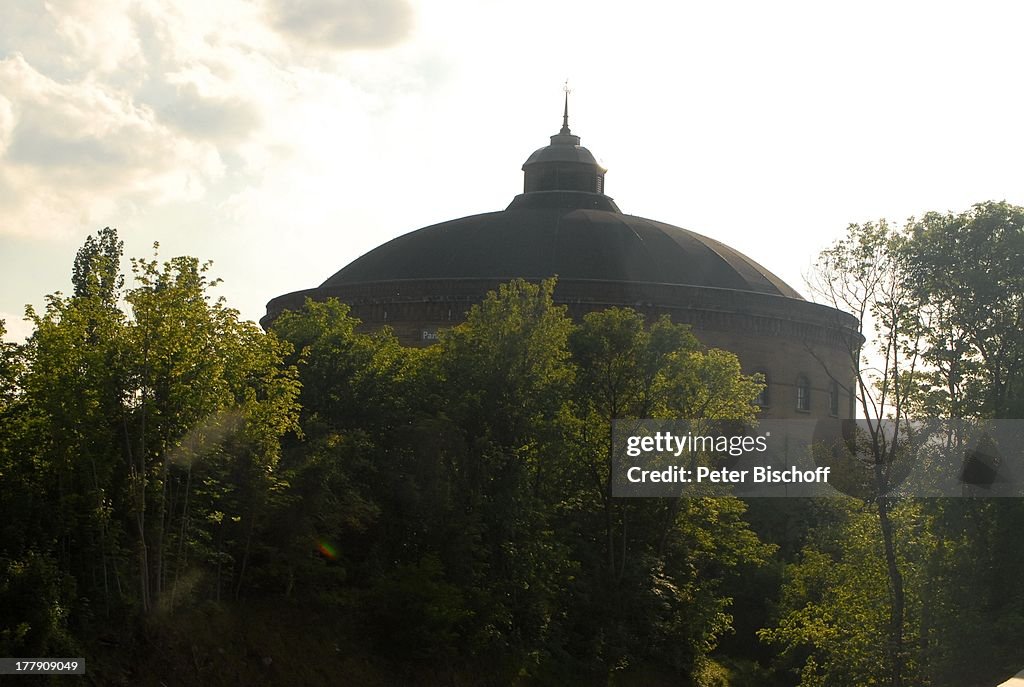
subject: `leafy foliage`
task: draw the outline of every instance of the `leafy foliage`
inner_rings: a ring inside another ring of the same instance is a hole
[[[234,651],[248,680],[272,674],[269,661],[251,667],[252,644],[195,646],[239,618],[317,620],[316,645],[306,647],[327,665],[354,655],[342,674],[376,677],[376,683],[800,685],[891,685],[895,660],[902,683],[940,687],[969,684],[969,668],[984,663],[992,675],[1020,660],[1016,639],[1024,630],[1019,533],[1024,513],[1017,503],[856,501],[749,503],[733,499],[618,499],[610,491],[610,422],[625,418],[684,418],[696,421],[755,421],[759,380],[743,374],[735,355],[703,347],[686,327],[616,308],[573,322],[553,300],[554,281],[506,283],[427,349],[403,348],[388,329],[367,334],[345,305],[331,300],[281,315],[266,334],[213,296],[208,265],[191,258],[133,260],[133,282],[125,288],[117,233],[108,228],[86,241],[73,266],[73,296],[51,295],[26,344],[0,344],[0,623],[0,650],[6,655],[145,654],[169,661],[163,640],[174,638],[195,681],[229,683],[213,666]],[[847,241],[822,257],[831,270],[857,279],[827,283],[832,294],[861,316],[883,363],[860,386],[864,410],[941,408],[994,417],[1012,414],[1019,398],[1019,276],[1013,271],[1020,208],[990,203],[962,215],[929,215],[900,232],[878,222],[853,227]],[[940,259],[954,250],[985,268],[962,270]],[[285,654],[301,656],[302,632],[291,632]],[[123,683],[140,677],[125,667]]]
[[[77,583],[74,618],[79,623],[172,607],[197,587],[215,597],[226,591],[236,596],[244,586],[253,532],[275,485],[280,435],[297,427],[295,373],[281,363],[288,346],[237,318],[237,312],[209,299],[205,266],[190,258],[134,262],[137,285],[122,295],[118,267],[120,244],[112,230],[104,230],[98,239],[87,241],[75,262],[75,296],[51,295],[45,313],[30,312],[36,331],[15,357],[14,389],[5,393],[2,442],[4,492],[13,494],[10,523],[18,527],[5,530],[3,550],[12,562],[7,570],[42,570],[51,558],[59,571]],[[122,296],[131,309],[126,313],[120,306]]]
[[[820,522],[797,560],[788,567],[777,623],[760,634],[781,650],[780,668],[798,675],[801,685],[946,685],[983,684],[1020,668],[1019,644],[1006,633],[1020,632],[1024,589],[1010,572],[1022,564],[1018,547],[1001,538],[1020,520],[1021,506],[1014,500],[939,500],[898,502],[884,495],[892,468],[898,464],[902,443],[875,431],[867,442],[873,449],[876,488],[863,505],[845,505],[844,517]],[[1003,203],[983,203],[962,214],[929,213],[898,230],[883,222],[851,226],[846,237],[820,256],[817,289],[829,302],[858,314],[868,340],[867,353],[858,368],[860,409],[875,428],[884,417],[903,423],[917,411],[940,417],[1013,417],[1018,411],[1021,351],[1021,306],[1024,290],[1019,264],[1024,254],[1024,209]]]
[[[927,359],[935,367],[930,382],[944,395],[952,415],[1009,418],[1024,417],[1024,274],[1020,268],[1024,255],[1024,209],[1004,202],[980,203],[964,213],[927,213],[918,221],[909,223],[908,265],[915,288],[914,301],[928,325]]]

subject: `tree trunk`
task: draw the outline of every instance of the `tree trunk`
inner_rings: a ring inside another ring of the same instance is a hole
[[[883,538],[890,593],[890,616],[888,645],[891,665],[891,687],[903,687],[904,646],[905,598],[903,582],[896,557],[893,526],[890,518],[888,498],[880,496],[878,503],[879,522]],[[880,465],[875,470],[881,470]]]

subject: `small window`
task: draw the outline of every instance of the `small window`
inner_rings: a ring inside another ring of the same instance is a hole
[[[839,386],[837,382],[834,380],[830,382],[829,393],[829,408],[831,416],[838,416],[839,414],[840,397]]]
[[[754,375],[760,375],[763,379],[763,387],[753,402],[756,405],[762,407],[768,407],[770,404],[770,382],[768,373],[764,370],[757,370]]]
[[[796,410],[803,412],[810,412],[810,385],[809,380],[805,375],[801,375],[797,378],[796,387]]]

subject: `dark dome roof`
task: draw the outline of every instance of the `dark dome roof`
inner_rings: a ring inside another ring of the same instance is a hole
[[[796,291],[756,262],[720,242],[685,229],[649,219],[622,214],[608,196],[590,193],[558,191],[521,194],[506,210],[461,218],[430,226],[399,237],[358,258],[325,281],[321,287],[334,287],[361,283],[412,279],[517,278],[539,279],[556,275],[561,279],[681,284],[770,294],[803,300]]]
[[[601,167],[595,156],[585,147],[578,145],[579,137],[571,137],[576,139],[577,144],[552,144],[539,149],[532,153],[523,166],[524,168],[530,165],[547,162],[565,162],[585,164]]]

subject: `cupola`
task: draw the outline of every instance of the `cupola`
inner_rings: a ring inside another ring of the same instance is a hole
[[[587,148],[580,146],[580,137],[572,134],[568,122],[568,90],[565,96],[562,128],[558,133],[550,137],[551,144],[539,149],[529,156],[522,168],[524,172],[524,194],[551,191],[571,191],[604,194],[604,177],[607,170],[600,165],[594,155]]]

